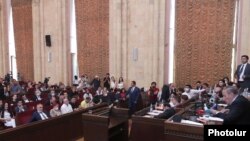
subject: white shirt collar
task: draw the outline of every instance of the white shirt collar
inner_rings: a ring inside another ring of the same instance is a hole
[[[239,95],[236,95],[230,104],[231,105],[236,99]]]

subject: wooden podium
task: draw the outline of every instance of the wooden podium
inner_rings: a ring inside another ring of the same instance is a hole
[[[113,108],[105,107],[105,108],[94,110],[87,113],[82,114],[82,125],[83,131],[84,141],[128,141],[128,117],[129,117],[127,109],[117,108]]]

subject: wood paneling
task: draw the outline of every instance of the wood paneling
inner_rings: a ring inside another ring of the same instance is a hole
[[[32,17],[32,0],[12,0],[13,21],[14,31],[15,44],[16,50],[17,70],[20,74],[23,79],[26,80],[34,80],[33,53],[33,38]]]
[[[232,50],[233,44],[233,30],[234,20],[235,6],[236,0],[191,0],[185,0],[181,1],[177,0],[176,3],[176,20],[175,63],[176,70],[175,75],[175,81],[178,86],[183,86],[186,84],[194,84],[198,80],[212,84],[216,82],[221,78],[226,76],[230,77],[231,67]]]
[[[76,18],[77,34],[77,38],[78,56],[79,70],[80,74],[86,73],[90,76],[93,76],[97,74],[100,76],[104,76],[109,70],[109,0],[76,0]]]

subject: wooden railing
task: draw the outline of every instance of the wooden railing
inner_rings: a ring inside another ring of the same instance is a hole
[[[108,105],[106,104],[101,104],[90,108],[84,109],[77,111],[53,118],[51,118],[47,120],[40,121],[19,126],[15,128],[8,129],[1,131],[0,132],[0,140],[3,141],[56,141],[72,141],[79,138],[83,137],[82,120],[82,114],[87,112],[90,110],[98,109],[99,108],[105,107]]]

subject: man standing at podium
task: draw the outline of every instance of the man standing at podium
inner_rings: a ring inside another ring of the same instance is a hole
[[[250,64],[248,63],[249,57],[247,55],[243,55],[242,54],[241,59],[242,64],[238,65],[237,69],[235,73],[235,78],[237,79],[238,83],[240,86],[240,92],[241,92],[246,88],[248,88],[250,91]]]
[[[131,82],[131,87],[129,88],[127,92],[127,96],[129,100],[128,103],[129,101],[128,105],[129,109],[129,115],[131,115],[135,112],[136,106],[138,99],[138,98],[140,94],[140,90],[137,86],[136,88],[136,82],[134,81]]]

